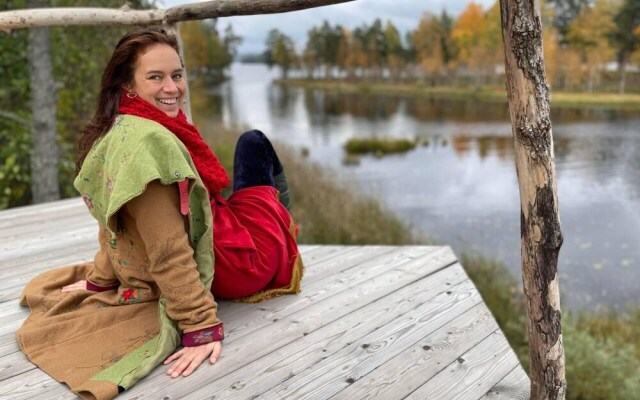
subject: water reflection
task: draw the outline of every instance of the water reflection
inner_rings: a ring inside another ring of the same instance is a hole
[[[451,101],[341,93],[280,87],[269,83],[267,70],[258,66],[233,66],[234,81],[219,90],[224,101],[222,113],[225,124],[241,123],[263,130],[276,139],[294,146],[309,148],[313,160],[332,167],[348,183],[358,183],[370,194],[382,200],[412,227],[452,247],[456,253],[476,250],[506,263],[512,272],[519,275],[519,197],[508,111],[505,104],[479,102],[471,100]],[[637,273],[640,268],[640,247],[635,244],[640,234],[640,117],[636,112],[593,109],[554,109],[552,113],[561,222],[565,241],[560,254],[559,266],[564,304],[572,308],[595,308],[601,303],[620,308],[628,303],[639,304],[640,294]],[[408,153],[380,158],[363,157],[359,165],[346,167],[341,164],[343,156],[342,146],[350,137],[383,136],[419,138],[423,145]]]
[[[489,121],[508,121],[510,117],[507,102],[483,102],[473,99],[455,99],[417,98],[388,95],[374,95],[365,91],[358,93],[327,91],[319,89],[302,89],[273,84],[269,91],[269,102],[274,105],[273,111],[280,113],[290,107],[299,93],[303,92],[306,111],[314,123],[322,123],[327,117],[347,115],[372,121],[388,120],[401,111],[416,120],[431,122],[447,121],[460,122]],[[553,121],[560,121],[564,123],[594,121],[614,121],[635,116],[635,112],[628,110],[615,110],[599,108],[553,108],[551,114]]]
[[[398,112],[402,99],[392,96],[370,96],[354,93],[327,92],[327,91],[315,89],[304,89],[304,102],[308,115],[312,118],[311,121],[315,124],[326,120],[325,117],[348,115],[373,121],[389,119]],[[281,93],[298,92],[299,89],[277,85],[277,89],[273,90]]]

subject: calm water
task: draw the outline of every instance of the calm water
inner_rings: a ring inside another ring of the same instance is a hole
[[[269,82],[274,74],[261,65],[235,65],[232,70],[233,80],[216,90],[221,115],[226,124],[242,124],[265,131],[272,137],[296,147],[308,147],[311,159],[334,169],[347,182],[358,182],[365,192],[381,200],[414,228],[442,244],[451,245],[456,253],[473,250],[504,262],[515,275],[520,276],[519,222],[519,199],[507,105],[474,102],[415,99],[390,96],[362,96],[275,86]],[[637,243],[640,237],[640,114],[636,112],[596,110],[560,110],[552,114],[561,221],[565,239],[559,262],[563,304],[574,309],[593,309],[603,305],[619,308],[640,303],[640,247]],[[363,157],[357,166],[343,166],[343,145],[348,138],[369,136],[416,137],[427,139],[429,144],[405,154],[381,158]]]

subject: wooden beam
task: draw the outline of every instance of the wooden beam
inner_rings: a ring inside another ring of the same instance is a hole
[[[561,324],[560,298],[558,276],[558,254],[563,241],[558,210],[558,201],[549,99],[549,90],[546,80],[542,47],[542,28],[539,0],[500,0],[502,29],[505,53],[506,85],[514,140],[516,168],[520,193],[521,215],[521,251],[524,291],[526,298],[525,306],[528,318],[528,329],[530,358],[531,400],[564,400],[566,395],[565,362]]]
[[[8,11],[0,12],[0,30],[7,32],[16,29],[46,26],[97,25],[149,25],[172,24],[180,21],[195,20],[242,15],[249,15],[279,13],[294,11],[353,1],[354,0],[214,0],[205,2],[178,6],[167,9],[135,10],[125,7],[120,9],[98,8],[50,8]]]

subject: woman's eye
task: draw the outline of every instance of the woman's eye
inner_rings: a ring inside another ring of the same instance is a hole
[[[151,80],[159,80],[162,78],[158,75],[153,75],[148,78]]]
[[[173,77],[174,80],[181,80],[183,78],[183,74],[179,73],[178,74],[174,74]]]

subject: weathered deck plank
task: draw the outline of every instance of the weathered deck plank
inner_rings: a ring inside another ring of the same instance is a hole
[[[379,368],[357,380],[342,391],[335,397],[354,399],[397,399],[406,397],[458,358],[463,353],[477,344],[497,329],[497,325],[490,312],[483,303],[478,303],[462,314],[414,343],[385,364],[385,368]]]
[[[435,274],[432,279],[422,279],[383,298],[370,303],[358,310],[293,342],[284,349],[270,353],[264,357],[215,381],[193,393],[195,397],[210,395],[222,399],[246,399],[261,395],[274,386],[275,383],[282,382],[318,363],[375,330],[376,326],[383,326],[401,315],[429,302],[443,291],[443,288],[463,283],[466,277],[460,270],[446,270]],[[374,320],[376,324],[369,323]]]
[[[521,365],[517,365],[512,371],[492,388],[481,400],[524,400],[529,399],[529,378]]]
[[[166,367],[160,366],[136,386],[118,397],[124,399],[245,399],[257,397],[267,399],[353,399],[422,399],[526,399],[529,395],[529,381],[490,313],[449,248],[429,246],[300,246],[306,267],[302,293],[297,296],[286,296],[257,304],[220,302],[219,313],[228,333],[223,346],[223,355],[215,366],[201,366],[191,377],[172,380],[165,376]],[[90,218],[81,199],[70,200],[0,212],[0,395],[0,399],[72,399],[77,397],[64,385],[56,382],[26,359],[16,345],[15,332],[29,314],[18,304],[17,299],[27,281],[40,273],[55,267],[91,260],[97,249],[96,236],[97,226]]]

